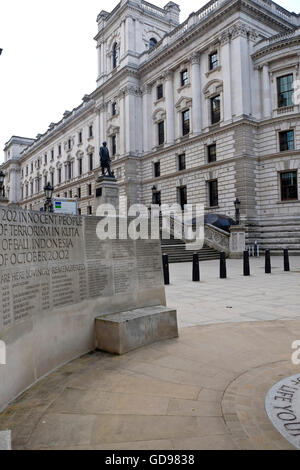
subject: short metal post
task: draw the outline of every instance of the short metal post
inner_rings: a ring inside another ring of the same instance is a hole
[[[284,249],[284,271],[286,272],[290,272],[290,268],[289,255],[289,251],[288,249]]]
[[[163,256],[163,267],[164,279],[164,283],[165,285],[169,285],[170,283],[169,266],[169,261],[168,256],[169,255],[165,254]]]
[[[250,266],[249,257],[249,253],[248,251],[244,251],[244,276],[250,276]]]
[[[267,274],[271,274],[272,270],[271,269],[271,259],[270,250],[266,250],[265,253],[265,273]]]
[[[200,282],[200,273],[199,260],[199,256],[197,252],[195,252],[193,256],[193,282]]]
[[[226,259],[226,254],[225,252],[221,252],[220,255],[220,278],[222,279],[226,279],[227,277]]]

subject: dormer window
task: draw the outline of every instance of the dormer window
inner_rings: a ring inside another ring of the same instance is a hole
[[[119,52],[118,45],[116,42],[113,46],[112,55],[112,61],[113,69],[117,68],[119,64]]]
[[[157,45],[157,41],[156,39],[152,37],[149,42],[149,48],[150,50]]]

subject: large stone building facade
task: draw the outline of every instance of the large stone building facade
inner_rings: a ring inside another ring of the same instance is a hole
[[[234,200],[240,198],[242,219],[247,228],[248,241],[257,240],[264,246],[275,248],[287,246],[296,250],[300,249],[300,210],[299,187],[300,149],[300,15],[288,11],[270,0],[212,0],[180,25],[179,20],[180,7],[171,1],[162,9],[143,0],[122,0],[111,13],[103,11],[97,16],[98,32],[96,36],[98,59],[97,87],[91,94],[84,96],[82,104],[72,111],[65,111],[61,122],[50,124],[48,131],[32,140],[13,136],[5,146],[5,161],[1,168],[6,172],[6,192],[10,201],[28,209],[40,210],[44,199],[43,186],[49,180],[54,186],[56,195],[68,197],[77,195],[81,214],[93,214],[95,173],[99,172],[99,146],[107,140],[112,158],[112,166],[120,185],[120,193],[128,197],[129,204],[139,202],[150,205],[153,197],[160,203],[204,203],[206,211],[234,215]]]

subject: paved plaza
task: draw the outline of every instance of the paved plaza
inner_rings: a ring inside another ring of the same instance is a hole
[[[218,280],[218,262],[213,261],[201,263],[201,284],[191,283],[191,264],[172,265],[170,269],[172,285],[167,288],[168,306],[177,308],[181,328],[179,339],[158,343],[120,357],[98,352],[84,356],[50,374],[13,402],[0,416],[0,431],[12,430],[12,449],[158,449],[294,449],[270,423],[265,410],[265,397],[270,388],[282,379],[300,373],[300,367],[292,364],[292,343],[300,338],[300,317],[299,298],[300,276],[300,257],[291,258],[291,273],[283,273],[283,258],[273,258],[273,275],[264,275],[264,259],[251,260],[252,278],[241,277],[242,261],[228,260],[228,280]]]

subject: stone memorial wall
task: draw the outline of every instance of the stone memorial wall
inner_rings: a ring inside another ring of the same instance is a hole
[[[77,217],[65,215],[26,211],[0,207],[0,340],[6,344],[7,365],[0,365],[0,409],[20,393],[45,374],[62,364],[94,348],[94,319],[99,315],[121,312],[130,309],[158,305],[165,305],[165,292],[163,283],[160,242],[149,240],[110,240],[100,241],[96,234],[97,225],[100,219],[95,217]]]

